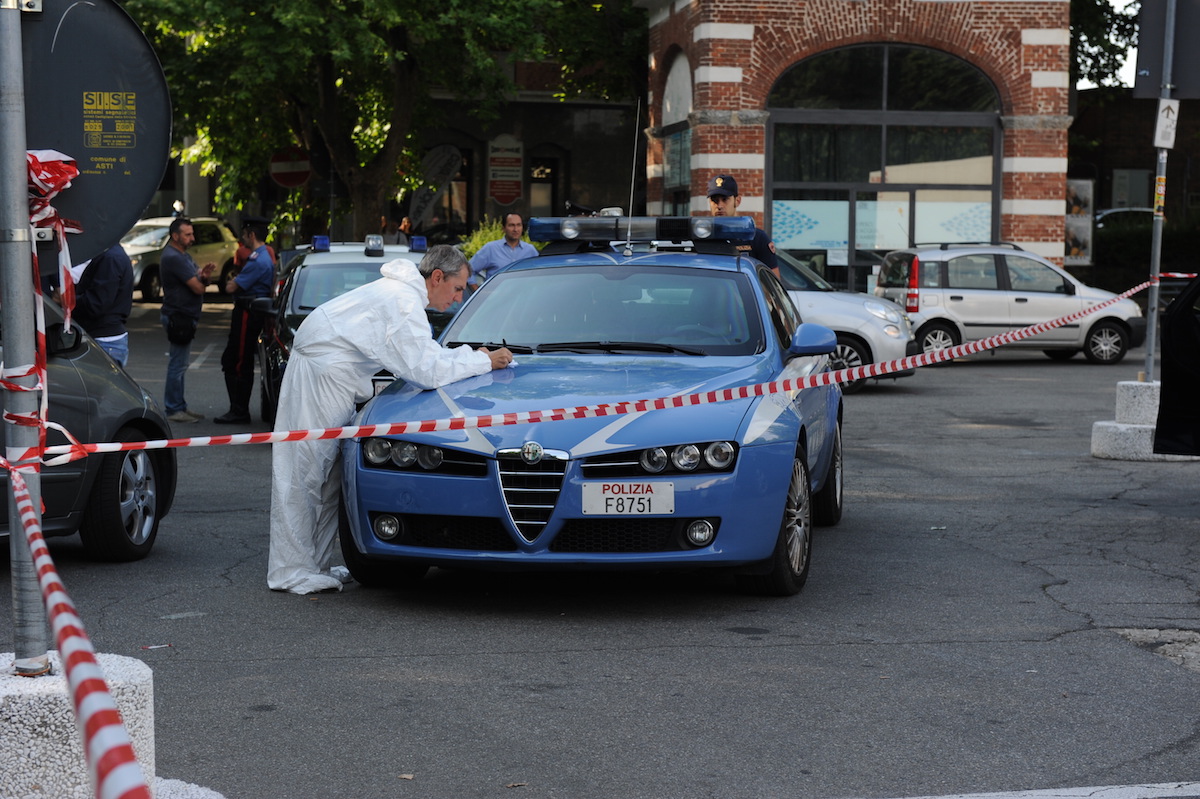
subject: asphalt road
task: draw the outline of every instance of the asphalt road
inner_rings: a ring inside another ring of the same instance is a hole
[[[785,600],[742,597],[722,575],[482,575],[434,571],[418,591],[399,593],[350,586],[341,594],[300,597],[266,589],[270,454],[264,446],[180,450],[179,495],[150,559],[122,565],[88,563],[75,539],[52,541],[52,552],[98,650],[144,659],[154,672],[158,776],[204,785],[229,797],[622,798],[778,797],[812,799],[922,796],[1187,781],[1200,777],[1200,674],[1154,651],[1175,633],[1124,633],[1129,630],[1200,630],[1200,464],[1100,461],[1089,456],[1091,423],[1115,418],[1115,383],[1134,378],[1145,357],[1138,349],[1116,368],[1053,362],[1037,353],[982,355],[875,386],[845,400],[846,514],[840,526],[818,530],[809,585],[800,596]],[[186,390],[191,408],[213,416],[226,410],[219,358],[228,305],[207,310]],[[155,308],[138,306],[129,371],[160,395],[167,350]],[[230,432],[206,420],[179,433]]]

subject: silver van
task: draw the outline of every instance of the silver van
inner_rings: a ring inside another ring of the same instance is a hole
[[[927,352],[993,336],[1066,316],[1115,297],[1113,293],[1085,285],[1060,267],[1015,245],[940,244],[893,251],[885,257],[874,293],[904,307],[913,325],[921,351]],[[1081,351],[1091,363],[1116,364],[1130,348],[1142,345],[1146,334],[1146,321],[1136,303],[1126,298],[1097,312],[1006,346],[1039,349],[1052,359],[1065,361]]]

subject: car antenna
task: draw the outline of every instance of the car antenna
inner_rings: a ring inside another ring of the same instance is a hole
[[[623,254],[626,258],[632,256],[632,219],[637,160],[637,149],[640,133],[637,127],[640,121],[640,110],[641,100],[640,95],[637,100],[634,125],[635,133],[633,150],[631,160],[631,173],[629,203],[627,211],[627,237]]]

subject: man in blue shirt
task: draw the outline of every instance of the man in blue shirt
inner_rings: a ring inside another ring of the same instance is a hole
[[[709,179],[707,191],[711,215],[716,216],[737,216],[741,199],[736,181],[731,175],[721,174]],[[772,269],[778,277],[779,273],[774,245],[766,231],[756,226],[754,239],[751,244],[737,246],[740,251],[748,251],[750,255]]]
[[[477,286],[502,268],[514,262],[537,256],[539,251],[531,244],[522,240],[525,225],[523,218],[519,213],[511,212],[504,216],[504,238],[484,244],[471,260],[471,286]]]
[[[275,280],[275,268],[269,247],[265,244],[267,220],[259,217],[244,217],[240,241],[250,252],[243,268],[226,282],[225,291],[235,298],[228,341],[221,359],[229,401],[229,410],[221,416],[215,417],[213,421],[220,424],[245,424],[251,421],[249,405],[254,383],[254,364],[259,336],[263,326],[262,315],[250,308],[254,299],[271,296]]]

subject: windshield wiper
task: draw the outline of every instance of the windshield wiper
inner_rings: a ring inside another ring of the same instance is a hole
[[[513,354],[531,354],[536,351],[533,347],[526,345],[490,342],[484,343],[458,342],[447,342],[447,347],[455,347],[466,344],[473,349],[484,347],[490,350],[496,350],[506,346]]]
[[[579,341],[575,342],[561,342],[545,343],[537,345],[536,352],[583,352],[597,350],[605,352],[632,351],[678,353],[693,355],[704,355],[706,351],[702,348],[650,342],[624,341]]]

